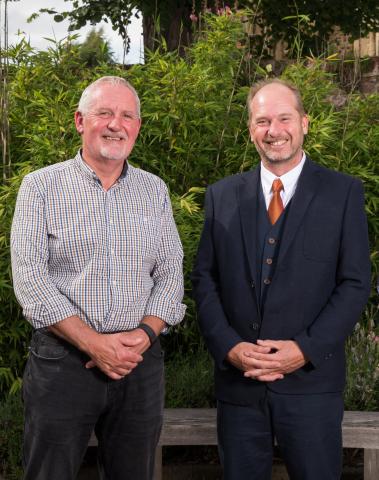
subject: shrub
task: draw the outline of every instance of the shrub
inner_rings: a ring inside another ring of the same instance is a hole
[[[18,480],[22,477],[21,458],[22,438],[23,424],[22,405],[19,391],[18,394],[8,396],[0,402],[0,473],[8,480]]]
[[[374,315],[370,314],[366,311],[367,319],[366,323],[357,324],[352,335],[348,340],[346,346],[347,370],[347,379],[345,391],[345,408],[348,410],[379,410],[379,332],[375,329],[374,322]]]
[[[193,353],[188,354],[184,356],[177,354],[173,355],[170,362],[167,363],[165,372],[166,380],[166,391],[165,406],[168,408],[203,408],[214,407],[215,403],[213,391],[213,366],[210,356],[206,350],[202,348]]]

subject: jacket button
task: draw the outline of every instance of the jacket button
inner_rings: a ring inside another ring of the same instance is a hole
[[[257,323],[253,323],[251,326],[253,330],[258,330],[259,328],[259,324]]]
[[[267,258],[266,261],[267,264],[270,265],[274,262],[273,261],[272,258]]]
[[[265,285],[269,285],[271,282],[271,281],[269,278],[265,278],[263,281],[263,282]]]
[[[269,239],[268,237],[268,242],[270,245],[274,245],[276,242],[275,238],[271,237]]]
[[[254,289],[255,288],[255,284],[254,281],[252,281],[250,286],[252,286],[250,287]]]

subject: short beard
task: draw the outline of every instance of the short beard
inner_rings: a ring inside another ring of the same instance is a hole
[[[268,164],[275,165],[280,165],[285,164],[289,162],[295,158],[302,149],[301,145],[296,151],[283,158],[281,158],[269,157],[266,152],[260,149],[258,151],[262,159],[263,158]]]
[[[100,153],[102,157],[108,159],[108,160],[117,161],[124,160],[128,157],[122,152],[121,152],[118,154],[110,154],[108,150],[108,147],[101,147],[100,149]]]

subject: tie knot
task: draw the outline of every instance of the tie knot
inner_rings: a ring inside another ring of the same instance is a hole
[[[272,184],[272,190],[274,193],[281,192],[279,191],[283,190],[283,185],[280,179],[275,179]]]

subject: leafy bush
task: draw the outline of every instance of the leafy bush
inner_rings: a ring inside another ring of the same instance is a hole
[[[19,480],[22,476],[21,459],[23,420],[22,405],[19,393],[14,395],[10,395],[0,402],[0,475],[4,475],[7,480]]]
[[[167,363],[165,372],[166,380],[166,391],[165,406],[168,408],[203,408],[214,407],[215,403],[213,389],[213,368],[211,359],[208,353],[205,349],[198,349],[196,353],[188,354],[184,356],[177,354],[172,357],[171,361]]]
[[[345,408],[349,410],[379,410],[379,332],[375,329],[373,317],[366,312],[368,319],[366,324],[362,323],[356,325],[353,335],[348,340],[346,346],[347,368],[348,373],[345,391]]]

